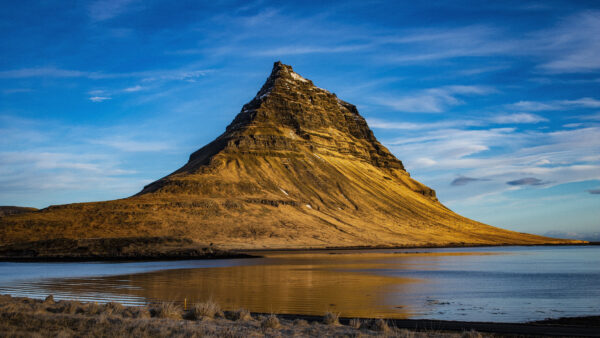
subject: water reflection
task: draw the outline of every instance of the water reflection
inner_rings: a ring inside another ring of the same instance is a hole
[[[436,249],[404,251],[385,250],[371,251],[305,252],[270,252],[262,259],[101,264],[63,263],[0,263],[0,293],[44,298],[49,292],[60,298],[100,301],[117,301],[132,304],[140,304],[156,300],[192,303],[212,299],[226,309],[246,308],[256,312],[297,313],[321,315],[327,311],[339,312],[344,316],[371,317],[458,319],[486,321],[522,321],[561,316],[597,315],[600,311],[600,247],[512,248]],[[52,273],[36,275],[40,269],[52,269]]]
[[[122,301],[141,300],[162,300],[182,302],[185,297],[189,303],[213,299],[227,309],[246,308],[259,312],[322,314],[327,311],[339,312],[346,316],[382,316],[404,318],[412,315],[410,307],[406,304],[391,308],[386,299],[390,293],[409,293],[408,288],[418,286],[418,280],[409,278],[395,277],[355,272],[367,268],[387,266],[383,264],[362,262],[364,257],[357,257],[357,263],[335,257],[311,255],[312,256],[274,257],[263,260],[261,264],[244,265],[231,267],[195,269],[182,269],[85,279],[74,278],[45,283],[44,287],[48,292],[58,294],[68,292],[74,294],[110,294],[113,300],[122,297]]]

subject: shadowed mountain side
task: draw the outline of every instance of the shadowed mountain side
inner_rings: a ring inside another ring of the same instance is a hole
[[[214,141],[192,154],[187,164],[173,173],[147,186],[137,195],[122,200],[54,206],[32,213],[0,218],[0,242],[5,243],[55,238],[127,237],[138,236],[173,236],[186,237],[200,243],[213,243],[225,248],[299,248],[322,247],[446,245],[578,243],[578,241],[561,240],[509,231],[489,226],[457,215],[438,202],[433,190],[411,178],[400,161],[378,142],[355,106],[338,99],[335,95],[314,85],[294,72],[291,67],[276,62],[270,76],[255,98],[245,105],[223,134]]]

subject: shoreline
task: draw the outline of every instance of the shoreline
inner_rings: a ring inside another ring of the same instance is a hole
[[[595,246],[600,245],[600,242],[588,242],[584,243],[557,243],[535,244],[469,244],[431,245],[416,245],[394,246],[366,246],[322,247],[300,248],[284,248],[252,249],[231,249],[231,250],[244,253],[277,252],[296,252],[305,251],[309,252],[320,251],[332,251],[355,250],[392,250],[415,249],[442,249],[465,248],[501,247],[545,247],[568,246]]]
[[[0,262],[82,262],[103,261],[122,262],[145,261],[194,260],[221,259],[248,258],[257,258],[258,256],[231,250],[225,250],[209,245],[198,243],[186,238],[168,237],[126,237],[124,238],[104,238],[70,239],[64,238],[0,245]]]
[[[0,335],[19,336],[28,336],[32,334],[74,336],[90,335],[97,336],[168,336],[172,335],[247,336],[368,336],[458,337],[509,336],[571,336],[600,337],[600,316],[559,318],[525,323],[479,322],[414,319],[351,318],[325,312],[323,316],[305,315],[252,313],[245,310],[222,311],[217,303],[210,301],[190,305],[186,310],[173,303],[154,303],[143,306],[125,306],[118,303],[108,303],[102,304],[69,300],[55,301],[51,295],[44,300],[0,295]]]
[[[66,241],[64,239],[0,245],[0,262],[122,262],[163,261],[228,259],[263,258],[262,253],[289,252],[320,252],[363,250],[397,250],[420,249],[449,249],[472,248],[517,247],[595,246],[600,246],[600,242],[573,243],[521,244],[465,244],[431,245],[379,246],[360,246],[293,248],[266,248],[244,249],[223,249],[216,247],[199,245],[185,238],[147,238],[160,243],[153,243],[146,248],[140,248],[138,243],[138,247],[130,252],[123,252],[123,245],[117,248],[117,253],[112,255],[105,253],[79,253],[76,248],[70,253],[63,247],[60,253],[49,253],[42,252],[46,247],[56,241]],[[96,242],[122,240],[129,246],[132,242],[140,242],[140,238],[103,238],[97,239],[67,240],[72,242],[91,241]],[[152,246],[163,245],[165,241],[170,244],[183,244],[182,248],[158,249]],[[41,248],[42,254],[37,253]],[[10,254],[6,254],[8,250]]]

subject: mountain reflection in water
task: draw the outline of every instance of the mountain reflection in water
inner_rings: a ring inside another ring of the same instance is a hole
[[[76,276],[65,278],[51,278],[31,277],[12,281],[0,277],[0,293],[38,297],[52,293],[58,298],[104,301],[116,301],[132,304],[160,301],[183,302],[185,298],[188,304],[213,299],[225,309],[247,308],[254,312],[292,313],[321,315],[328,311],[351,317],[424,318],[499,321],[520,321],[570,315],[600,314],[600,289],[594,281],[600,277],[598,247],[509,247],[503,248],[439,249],[314,252],[264,252],[265,258],[240,260],[161,262],[157,264],[142,263],[53,263],[55,268],[68,271],[72,265],[84,271],[86,266],[105,272],[103,276]],[[44,265],[49,263],[0,263],[0,273],[7,264],[12,264],[12,271],[26,270],[26,264]],[[119,273],[114,268],[125,269]]]

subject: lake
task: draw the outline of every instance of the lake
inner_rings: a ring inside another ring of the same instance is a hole
[[[246,308],[254,312],[264,312],[323,315],[328,310],[349,317],[424,318],[450,320],[517,322],[569,316],[600,315],[600,246],[562,246],[558,247],[500,247],[432,249],[360,250],[273,252],[264,253],[264,258],[246,259],[150,262],[22,263],[0,262],[0,294],[41,298],[53,293],[56,299],[74,299],[99,302],[116,301],[128,304],[142,304],[154,301],[195,302],[213,299],[226,309]]]

